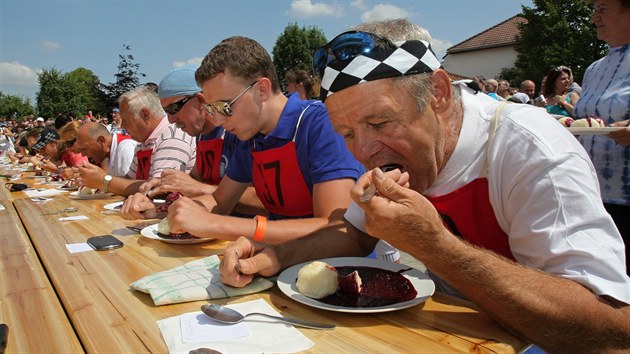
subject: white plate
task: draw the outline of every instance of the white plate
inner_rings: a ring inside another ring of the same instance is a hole
[[[124,201],[118,201],[120,202],[116,202],[104,205],[103,208],[107,210],[121,211],[119,206],[122,206],[124,203]],[[158,204],[166,202],[164,201],[166,200],[159,199],[154,199],[153,202]]]
[[[312,298],[306,297],[299,292],[295,284],[299,270],[303,267],[312,262],[307,262],[293,266],[284,270],[278,277],[277,284],[280,290],[287,296],[296,301],[316,308],[339,312],[358,313],[373,313],[394,311],[414,306],[427,300],[435,292],[435,286],[432,280],[424,273],[418,270],[405,265],[376,259],[353,257],[345,257],[341,258],[331,258],[320,260],[334,267],[342,266],[371,267],[397,272],[402,270],[411,269],[402,273],[413,285],[417,293],[416,298],[411,300],[380,307],[367,307],[363,308],[351,307],[345,307],[327,304]]]
[[[179,240],[177,239],[169,239],[163,238],[158,236],[157,228],[159,224],[154,224],[146,227],[141,230],[141,235],[145,237],[153,239],[162,241],[167,243],[180,244],[193,244],[206,242],[215,240],[212,238],[186,239]]]
[[[101,199],[105,199],[110,197],[114,194],[110,193],[106,193],[88,194],[83,195],[81,194],[77,191],[70,193],[70,199],[86,200]]]
[[[625,127],[568,127],[567,129],[574,135],[606,135],[612,132],[617,130],[626,129]]]

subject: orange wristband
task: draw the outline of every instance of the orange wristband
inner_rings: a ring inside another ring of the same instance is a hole
[[[255,232],[253,238],[254,241],[263,242],[265,237],[266,228],[267,222],[267,218],[264,216],[260,215],[256,215],[254,219],[255,219],[257,224]]]

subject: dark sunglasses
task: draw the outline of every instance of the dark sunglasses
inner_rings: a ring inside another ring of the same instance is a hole
[[[349,60],[361,55],[370,57],[370,53],[380,44],[384,44],[388,46],[394,47],[393,43],[387,39],[372,33],[357,31],[348,31],[337,36],[325,45],[316,50],[313,55],[313,70],[322,78],[325,69],[329,63],[335,60]]]
[[[64,143],[67,148],[68,146],[68,148],[73,146],[76,141],[76,137],[75,139],[69,140]]]
[[[173,115],[178,113],[189,100],[197,96],[195,95],[189,95],[191,96],[187,96],[180,100],[176,102],[170,104],[163,108],[166,113]]]

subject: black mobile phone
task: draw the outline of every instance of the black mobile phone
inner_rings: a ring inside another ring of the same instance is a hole
[[[108,250],[122,247],[123,243],[112,235],[104,235],[91,237],[86,241],[92,248],[98,251],[103,250]]]
[[[8,340],[8,334],[9,328],[6,324],[2,323],[1,325],[0,323],[0,354],[4,353],[7,346]]]

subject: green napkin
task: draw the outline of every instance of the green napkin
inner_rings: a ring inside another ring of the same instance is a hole
[[[193,261],[169,270],[146,276],[130,284],[133,289],[150,294],[156,306],[168,304],[209,299],[215,299],[256,293],[272,287],[274,283],[264,278],[258,277],[245,287],[241,288],[236,288],[225,285],[221,282],[219,267],[220,261],[218,256],[214,255],[209,257]]]

